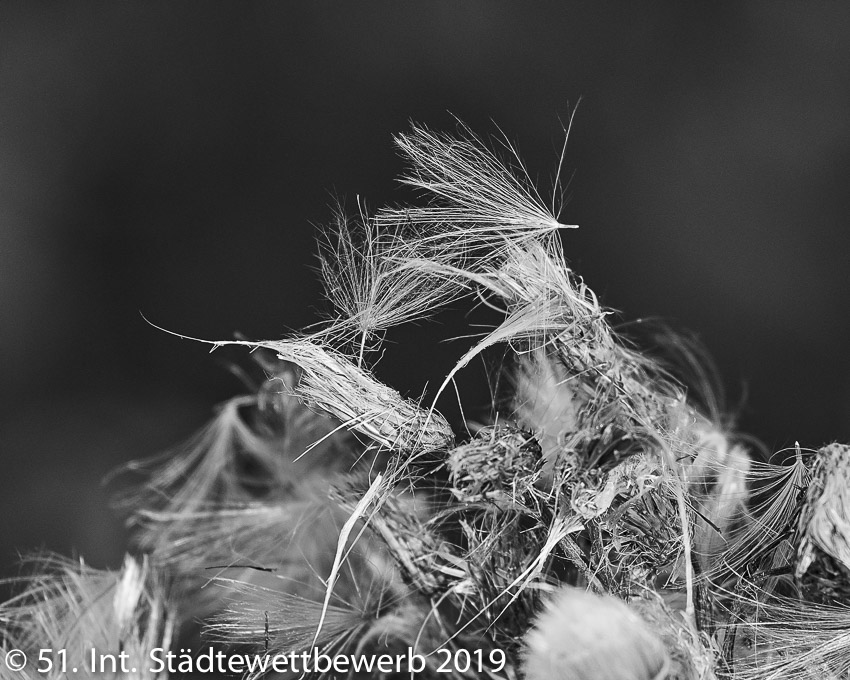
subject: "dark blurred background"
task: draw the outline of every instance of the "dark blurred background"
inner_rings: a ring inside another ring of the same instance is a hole
[[[698,335],[715,359],[742,430],[753,433],[772,449],[850,439],[850,240],[847,181],[850,164],[850,6],[838,3],[502,3],[468,1],[463,3],[10,3],[0,6],[0,572],[13,573],[18,551],[46,548],[84,555],[93,565],[117,564],[125,541],[100,479],[117,464],[161,451],[184,438],[207,418],[213,405],[242,389],[225,364],[248,361],[244,352],[207,352],[208,347],[163,334],[144,321],[203,338],[275,338],[316,319],[321,295],[314,271],[314,225],[328,220],[335,195],[365,198],[370,207],[409,198],[393,181],[404,166],[392,148],[391,135],[415,120],[443,130],[455,127],[449,111],[483,134],[505,129],[544,189],[550,186],[562,137],[560,124],[582,96],[564,165],[572,179],[562,220],[582,226],[565,234],[566,253],[577,270],[625,320],[656,316]],[[412,397],[437,378],[464,346],[430,344],[459,331],[460,312],[443,324],[402,330],[380,366],[381,375]],[[471,412],[487,403],[486,386],[465,376],[471,387],[465,406]]]

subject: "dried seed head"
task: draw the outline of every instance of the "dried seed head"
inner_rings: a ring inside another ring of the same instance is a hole
[[[705,636],[689,625],[677,612],[670,609],[659,595],[647,591],[642,597],[636,598],[629,602],[629,608],[639,614],[659,637],[667,650],[671,661],[669,671],[665,680],[717,680],[714,670],[718,654],[718,650]]]
[[[536,477],[536,471],[542,456],[540,445],[530,433],[512,427],[502,426],[488,426],[480,430],[472,441],[456,448],[450,452],[447,463],[454,492],[460,500],[471,501],[491,493],[506,493],[519,498],[530,489]]]
[[[833,444],[818,451],[812,470],[812,477],[805,500],[799,523],[800,538],[797,559],[796,576],[801,580],[807,596],[820,601],[846,601],[850,596],[850,446]]]
[[[381,498],[378,506],[367,514],[367,524],[375,536],[383,544],[401,573],[403,581],[414,591],[430,595],[442,590],[453,575],[457,575],[456,560],[453,548],[430,526],[423,520],[423,501],[403,492],[394,492]],[[332,490],[331,498],[338,503],[342,511],[351,512],[363,496],[362,479],[355,475],[347,484],[336,485]]]

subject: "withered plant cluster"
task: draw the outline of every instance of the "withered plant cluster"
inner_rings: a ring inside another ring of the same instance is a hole
[[[328,654],[369,655],[413,651],[427,659],[421,678],[671,678],[688,679],[850,678],[850,448],[839,445],[790,452],[787,462],[767,463],[666,368],[613,331],[609,313],[565,261],[556,210],[545,206],[509,143],[503,161],[465,127],[453,137],[417,127],[395,139],[410,166],[402,181],[422,194],[424,206],[387,209],[351,218],[341,214],[321,239],[321,269],[333,313],[318,327],[282,340],[217,342],[251,347],[267,377],[255,391],[224,403],[211,423],[177,452],[136,466],[150,474],[145,485],[126,501],[136,550],[119,573],[100,572],[70,563],[54,563],[0,610],[3,650],[95,646],[102,651],[151,648],[199,634],[227,648],[274,654],[319,649]],[[407,399],[372,373],[387,328],[423,319],[463,297],[496,308],[504,320],[466,351],[429,401]],[[490,421],[461,438],[434,406],[458,372],[495,345],[505,353],[511,396],[495,403]],[[447,657],[436,650],[479,661],[469,671],[457,662],[437,672]],[[26,671],[9,677],[65,677]]]

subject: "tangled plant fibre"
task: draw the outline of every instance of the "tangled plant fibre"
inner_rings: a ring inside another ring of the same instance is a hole
[[[281,340],[213,342],[248,347],[266,376],[255,391],[228,400],[205,429],[169,455],[129,466],[147,477],[134,495],[124,499],[135,552],[116,573],[52,559],[0,611],[1,651],[53,649],[145,652],[200,633],[218,646],[270,655],[309,651],[362,656],[413,651],[427,660],[419,678],[567,679],[850,678],[850,450],[841,444],[794,452],[791,464],[766,463],[724,424],[719,413],[706,412],[672,371],[613,331],[608,312],[564,260],[558,217],[537,192],[510,144],[502,142],[504,160],[464,126],[453,136],[416,126],[395,140],[409,164],[402,181],[422,195],[422,204],[348,217],[341,213],[320,238],[321,270],[332,312],[322,325]],[[425,319],[460,299],[476,300],[497,309],[503,320],[464,353],[440,384],[433,402],[406,398],[372,374],[387,328]],[[497,345],[506,353],[510,393],[495,400],[490,418],[462,438],[434,406],[459,371]],[[479,668],[441,667],[441,650],[456,659],[478,658]],[[373,672],[346,677],[410,677],[410,673]],[[26,670],[9,678],[66,677]],[[114,677],[165,678],[142,669]],[[299,677],[255,670],[249,677]],[[315,670],[301,677],[335,677]]]

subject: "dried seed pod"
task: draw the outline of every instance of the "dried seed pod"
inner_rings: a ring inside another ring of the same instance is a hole
[[[368,371],[354,363],[345,355],[307,340],[256,343],[277,352],[280,358],[298,365],[303,373],[295,393],[309,407],[320,412],[331,414],[352,430],[363,434],[389,449],[411,453],[447,448],[454,441],[454,433],[441,414],[421,408],[416,403],[402,397],[398,392],[376,380]]]

